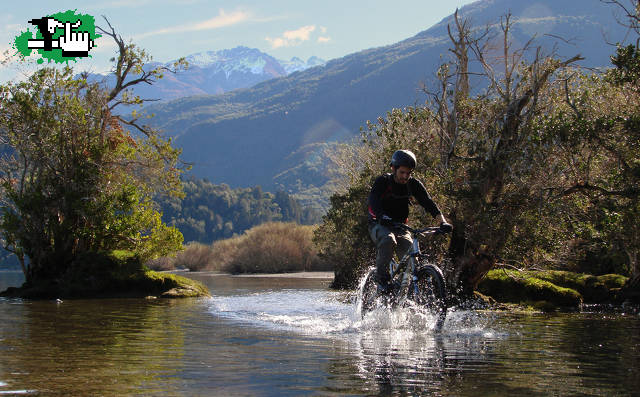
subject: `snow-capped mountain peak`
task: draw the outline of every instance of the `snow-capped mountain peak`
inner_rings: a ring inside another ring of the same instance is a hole
[[[234,72],[258,74],[266,74],[276,77],[307,69],[307,68],[324,64],[326,61],[314,56],[310,57],[306,62],[295,56],[288,61],[282,60],[278,60],[267,54],[257,49],[240,46],[232,49],[226,49],[215,51],[209,51],[191,54],[184,57],[191,67],[198,67],[204,69],[211,69],[213,73],[224,72],[227,78]]]
[[[240,46],[230,49],[201,52],[188,55],[184,58],[190,64],[188,69],[175,74],[166,74],[164,79],[158,81],[152,86],[136,86],[136,93],[145,98],[157,98],[163,100],[168,100],[186,96],[207,94],[214,95],[241,88],[246,88],[270,79],[280,77],[315,66],[326,63],[317,57],[312,57],[306,62],[294,56],[290,61],[281,61],[257,49]],[[175,61],[164,64],[170,67]]]
[[[279,62],[284,68],[287,74],[300,71],[313,67],[325,64],[327,62],[317,57],[311,56],[305,63],[301,58],[297,57],[292,57],[289,61],[283,60],[279,60]]]

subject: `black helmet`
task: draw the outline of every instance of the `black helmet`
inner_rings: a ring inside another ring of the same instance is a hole
[[[407,150],[398,150],[393,153],[391,160],[390,165],[397,168],[397,167],[404,166],[408,167],[412,169],[415,169],[417,163],[415,155],[411,151]]]

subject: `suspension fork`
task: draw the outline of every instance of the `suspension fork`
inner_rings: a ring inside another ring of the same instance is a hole
[[[418,262],[418,256],[420,255],[420,251],[419,242],[417,236],[412,235],[412,246],[410,250],[403,259],[404,260],[406,259],[407,266],[402,277],[400,291],[408,291],[409,288],[414,288],[414,293],[417,293],[417,275],[416,271]]]

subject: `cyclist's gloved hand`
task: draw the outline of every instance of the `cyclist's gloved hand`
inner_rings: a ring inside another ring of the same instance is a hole
[[[454,227],[450,224],[446,222],[444,222],[440,224],[440,230],[438,230],[442,233],[448,233],[452,232],[453,228]]]
[[[390,217],[386,215],[382,215],[379,220],[379,224],[386,227],[392,227],[394,223],[391,217]]]

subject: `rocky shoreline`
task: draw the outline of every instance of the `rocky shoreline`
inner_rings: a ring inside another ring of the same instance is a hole
[[[118,252],[89,254],[77,259],[65,274],[59,277],[55,278],[26,282],[20,287],[11,287],[0,293],[0,297],[30,299],[75,299],[110,298],[146,298],[150,297],[169,298],[177,298],[211,296],[207,287],[195,280],[175,274],[163,273],[151,270],[142,264],[138,258],[125,252]]]

